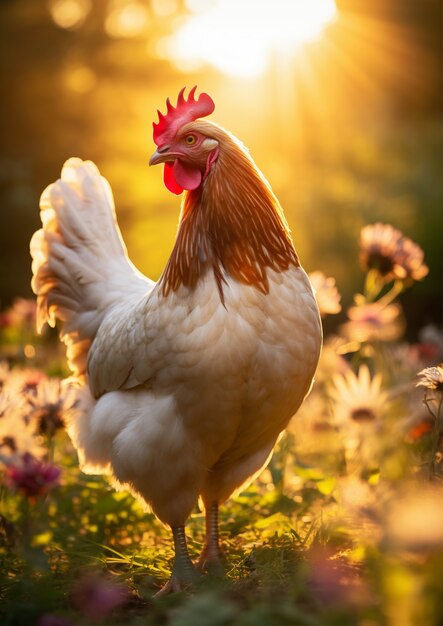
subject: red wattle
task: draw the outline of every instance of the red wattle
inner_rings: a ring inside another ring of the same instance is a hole
[[[183,192],[184,188],[179,185],[176,180],[174,174],[173,167],[173,163],[167,161],[164,165],[163,179],[165,185],[168,190],[177,195],[179,195]]]
[[[175,180],[178,185],[184,189],[189,190],[193,190],[199,187],[202,181],[202,174],[198,168],[192,167],[186,164],[182,161],[180,159],[176,159],[173,165],[173,173]]]

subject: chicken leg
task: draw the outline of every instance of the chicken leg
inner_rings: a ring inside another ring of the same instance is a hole
[[[225,569],[225,559],[223,551],[220,545],[219,536],[218,517],[219,507],[218,502],[213,502],[209,505],[205,506],[206,512],[206,532],[205,543],[197,564],[199,570],[220,575],[224,573]]]
[[[191,560],[188,552],[184,526],[172,527],[174,543],[175,555],[170,579],[154,596],[158,598],[168,594],[185,590],[194,584],[198,577],[198,573]]]

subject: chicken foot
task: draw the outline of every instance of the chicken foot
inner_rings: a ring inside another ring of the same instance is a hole
[[[170,579],[155,595],[156,598],[164,596],[173,593],[182,591],[192,586],[198,578],[198,573],[191,560],[188,552],[184,526],[172,527],[174,543],[175,555]]]
[[[225,570],[225,566],[226,562],[223,550],[220,545],[219,534],[219,520],[218,518],[219,506],[217,502],[213,502],[208,506],[206,506],[206,532],[205,543],[202,551],[196,566],[200,571],[204,571],[218,575],[222,575]]]

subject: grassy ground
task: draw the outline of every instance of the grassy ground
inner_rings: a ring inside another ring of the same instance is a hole
[[[228,563],[225,578],[203,576],[192,591],[155,600],[154,594],[169,577],[173,553],[170,532],[126,492],[117,492],[103,477],[81,474],[76,456],[62,425],[67,416],[77,410],[75,392],[60,384],[64,361],[51,336],[39,340],[33,333],[33,303],[20,301],[2,317],[2,343],[6,360],[0,365],[0,458],[2,474],[0,532],[1,625],[6,626],[59,626],[99,624],[187,626],[380,626],[436,626],[443,624],[443,518],[441,408],[443,368],[434,366],[443,360],[442,338],[436,329],[426,329],[420,342],[412,345],[403,340],[405,329],[397,294],[415,281],[411,275],[407,282],[367,271],[362,292],[347,313],[347,322],[336,335],[327,338],[313,391],[279,443],[271,463],[255,483],[221,509],[221,535]],[[191,556],[197,559],[204,537],[204,515],[197,507],[186,526]],[[325,314],[340,308],[333,283],[317,284],[319,301]]]

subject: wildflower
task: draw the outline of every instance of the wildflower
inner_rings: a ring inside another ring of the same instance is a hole
[[[442,363],[434,367],[429,367],[422,370],[418,373],[420,379],[416,386],[422,386],[426,388],[431,390],[435,390],[443,393],[443,363]]]
[[[360,261],[364,270],[376,270],[385,281],[396,280],[419,280],[426,276],[429,270],[423,261],[424,257],[423,250],[411,240],[403,235],[401,231],[388,224],[377,223],[365,226],[360,232],[360,246],[361,250]]]
[[[397,303],[384,305],[378,302],[369,303],[363,302],[359,303],[355,306],[350,307],[347,314],[350,321],[341,326],[342,333],[351,341],[362,343],[370,341],[392,341],[398,339],[402,335],[404,328],[404,323],[401,317],[401,307]]]
[[[16,490],[21,492],[28,497],[32,499],[44,495],[51,489],[58,484],[58,480],[60,475],[60,469],[53,465],[44,463],[36,458],[27,451],[17,459],[12,461],[7,465],[6,474],[6,479],[9,486]]]
[[[377,374],[371,378],[367,365],[361,365],[357,375],[350,370],[343,376],[337,375],[333,377],[334,386],[330,391],[330,396],[333,401],[333,419],[339,428],[348,472],[353,472],[366,470],[378,467],[382,441],[380,433],[383,426],[382,418],[386,411],[388,403],[387,393],[381,390],[382,380],[381,374]]]
[[[417,344],[417,348],[422,359],[425,363],[425,365],[430,365],[436,362],[443,361],[443,329],[439,328],[433,324],[428,324],[419,331],[419,344]]]
[[[34,369],[35,370],[29,369],[31,370],[23,370],[22,373],[21,391],[25,394],[36,394],[38,391],[39,385],[47,380],[46,375],[42,372],[38,370]]]
[[[82,579],[75,588],[73,594],[73,602],[75,606],[91,619],[99,619],[105,617],[113,610],[121,606],[127,602],[129,598],[129,592],[127,587],[122,583],[116,583],[110,580],[107,580],[95,574],[91,574]]]
[[[356,568],[342,556],[335,554],[332,550],[322,547],[313,547],[308,551],[309,574],[307,580],[308,585],[316,597],[323,603],[327,605],[335,605],[346,602],[357,603],[361,603],[367,592],[362,579],[360,577]]]
[[[341,306],[340,302],[341,296],[338,291],[336,285],[336,280],[332,277],[326,277],[321,271],[316,271],[309,274],[309,277],[315,292],[317,303],[322,317],[328,314],[335,314],[341,312]]]
[[[406,435],[406,441],[407,441],[412,443],[419,440],[426,435],[433,432],[434,428],[434,421],[429,417],[425,417],[421,420],[412,425]]]
[[[69,416],[77,408],[77,398],[73,388],[62,384],[60,380],[56,379],[52,379],[42,382],[35,388],[35,392],[27,395],[27,401],[30,408],[28,415],[28,419],[36,424],[37,431],[42,434],[52,437],[58,429],[63,428],[66,420]]]
[[[15,368],[9,371],[7,379],[4,381],[4,385],[10,393],[15,395],[16,401],[25,402],[28,395],[36,393],[39,385],[47,380],[46,374],[35,368]]]
[[[420,247],[409,238],[403,237],[401,241],[401,246],[398,252],[398,257],[399,265],[403,270],[399,273],[404,273],[404,279],[415,280],[420,280],[428,274],[429,268],[423,263],[424,253]]]
[[[426,343],[422,342],[420,343],[416,343],[411,346],[411,358],[420,364],[422,368],[429,366],[433,363],[442,359],[443,357],[443,351],[439,347],[434,344],[430,342]],[[415,371],[419,368],[418,367],[414,367]]]
[[[16,394],[13,389],[8,388],[4,388],[0,396],[0,453],[3,458],[8,458],[16,454],[23,454],[26,452],[30,452],[36,456],[41,456],[44,452],[39,438],[35,436],[35,426],[26,420],[26,415],[24,403],[21,397]]]
[[[34,299],[16,298],[11,307],[5,314],[9,326],[18,327],[28,327],[33,330],[35,328],[36,320],[36,303]]]
[[[9,393],[15,395],[16,401],[20,402],[25,401],[25,397],[28,392],[35,392],[39,384],[47,380],[46,374],[35,368],[21,368],[17,367],[10,370],[6,363],[0,362],[0,391],[5,390]]]
[[[416,387],[425,387],[424,398],[424,403],[431,418],[433,423],[432,438],[432,444],[430,452],[428,468],[428,476],[431,481],[436,472],[440,473],[443,459],[443,423],[441,415],[441,410],[443,406],[443,363],[433,367],[429,367],[422,370],[418,373],[420,380],[416,383]]]
[[[386,392],[382,391],[382,377],[379,373],[371,378],[367,365],[361,365],[357,375],[351,370],[342,375],[336,375],[333,379],[334,386],[330,391],[331,398],[335,401],[334,414],[335,421],[340,424],[353,424],[362,425],[375,422],[381,418],[385,411],[388,397]]]

